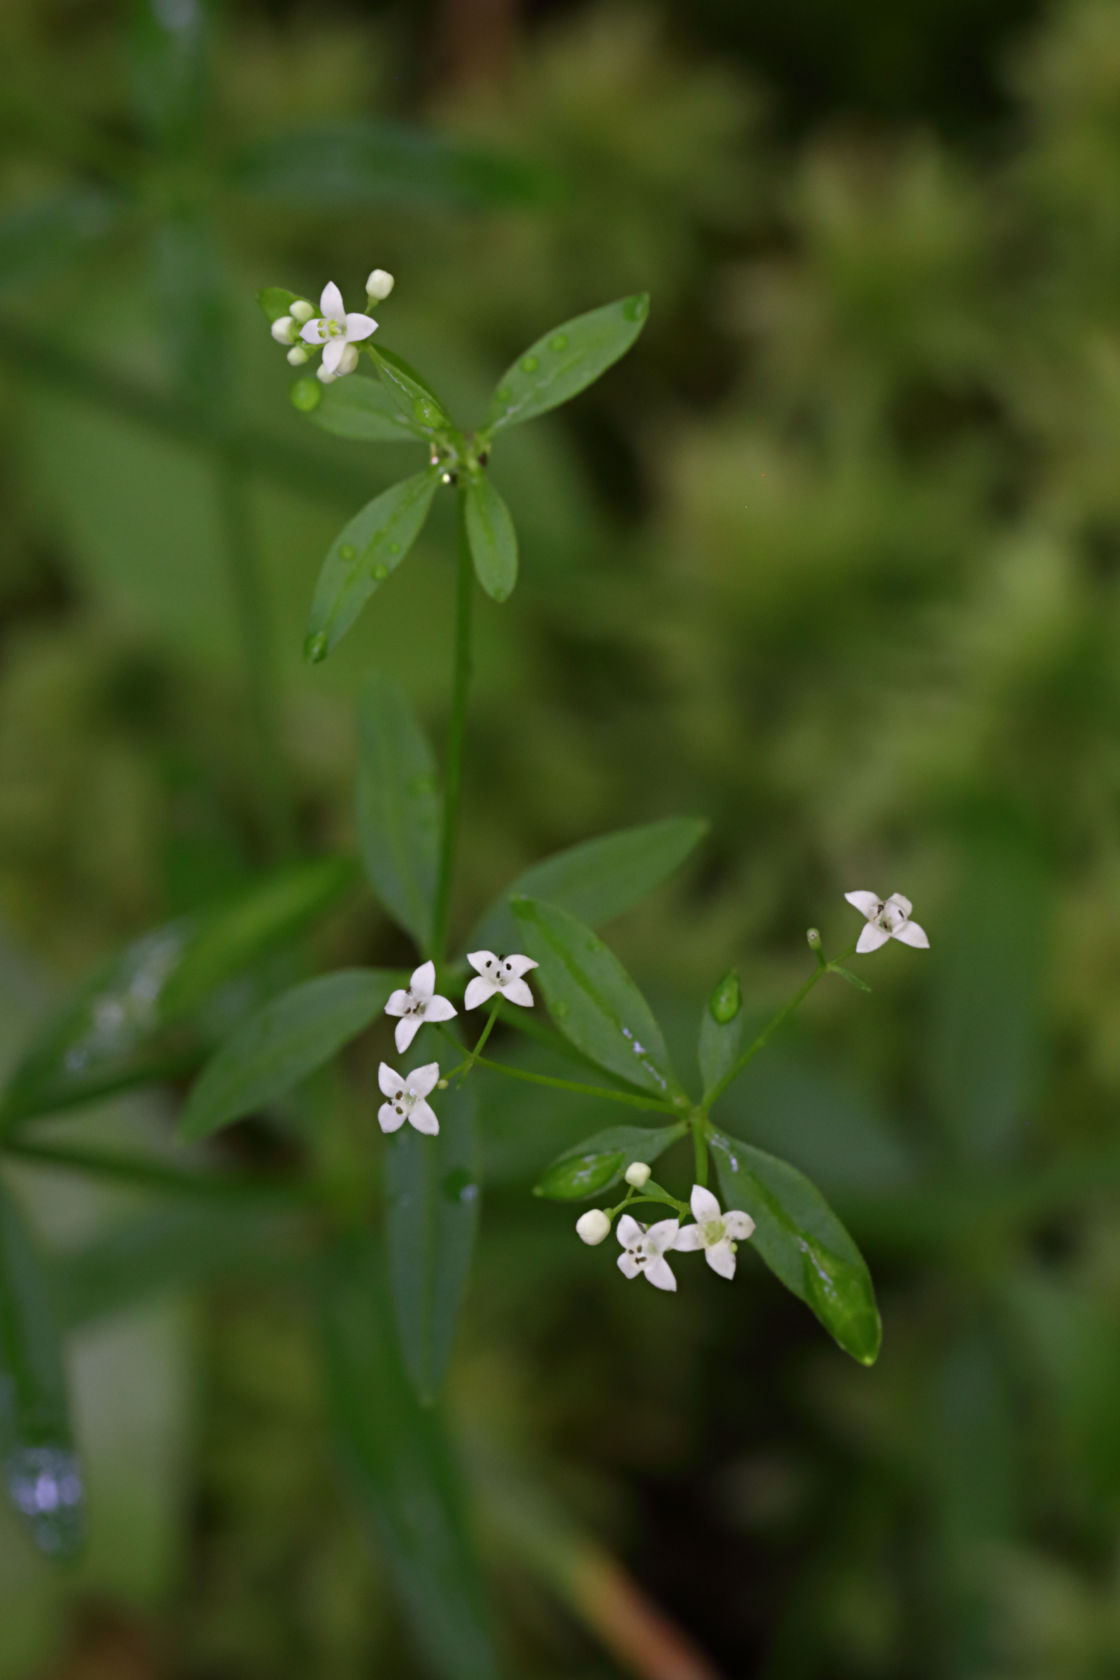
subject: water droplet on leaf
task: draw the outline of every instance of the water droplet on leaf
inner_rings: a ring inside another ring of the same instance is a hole
[[[311,663],[318,663],[325,659],[328,649],[328,638],[326,632],[319,632],[307,637],[304,646],[304,655],[306,660]]]
[[[562,333],[557,333],[548,339],[548,349],[554,352],[559,352],[565,349],[568,343],[568,338],[566,334]]]
[[[536,371],[539,366],[539,359],[533,355],[526,355],[521,359],[520,366],[523,371],[530,374]]]
[[[388,577],[389,573],[387,566],[383,563],[377,563],[372,567],[371,574],[372,578],[378,582],[384,581]]]
[[[339,558],[345,562],[351,562],[356,556],[356,550],[354,546],[350,544],[343,544],[339,550]]]
[[[626,300],[623,306],[623,314],[629,320],[636,322],[643,321],[648,313],[649,302],[647,294],[638,294]]]

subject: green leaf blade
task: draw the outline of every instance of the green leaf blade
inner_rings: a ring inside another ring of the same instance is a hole
[[[703,1010],[698,1041],[698,1060],[705,1100],[709,1099],[735,1064],[741,1040],[743,1020],[740,982],[736,971],[731,970],[719,983]]]
[[[292,305],[298,300],[299,295],[285,288],[277,287],[267,287],[257,292],[257,301],[270,324],[290,314]]]
[[[431,467],[394,485],[364,506],[347,524],[333,541],[322,566],[311,606],[305,645],[305,656],[315,664],[333,650],[371,596],[401,563],[422,529],[440,478],[437,470]]]
[[[619,1182],[630,1165],[639,1161],[651,1164],[669,1147],[685,1135],[687,1126],[683,1123],[662,1127],[617,1126],[595,1135],[565,1151],[548,1166],[533,1194],[552,1200],[571,1201],[588,1199]]]
[[[597,1064],[624,1079],[664,1099],[680,1094],[661,1031],[646,1002],[623,966],[589,927],[555,906],[536,899],[518,898],[512,904],[527,952],[540,964],[532,979],[540,985],[558,1029]]]
[[[515,586],[518,572],[518,548],[516,532],[508,507],[485,472],[468,482],[465,497],[465,526],[475,572],[481,587],[490,598],[499,603],[505,603]]]
[[[648,316],[649,295],[641,292],[566,321],[534,343],[506,371],[495,390],[485,424],[490,431],[538,417],[580,393],[626,353],[640,333]]]
[[[179,1124],[179,1136],[185,1140],[199,1140],[275,1100],[333,1057],[345,1044],[365,1030],[383,1010],[397,978],[384,970],[341,970],[298,984],[271,1001],[240,1025],[202,1071],[191,1092]]]
[[[434,756],[405,693],[387,678],[377,673],[368,680],[359,703],[359,766],[357,784],[357,823],[361,853],[371,885],[388,912],[424,952],[430,945],[435,900],[442,801]]]
[[[815,1186],[791,1164],[714,1130],[710,1137],[725,1205],[750,1213],[756,1227],[751,1242],[762,1260],[787,1288],[807,1304],[843,1350],[868,1367],[879,1357],[882,1331],[871,1278],[858,1247]]]
[[[324,431],[349,440],[365,442],[423,442],[428,435],[411,414],[399,394],[380,379],[354,376],[334,381],[325,387],[320,404],[311,415],[312,423]]]

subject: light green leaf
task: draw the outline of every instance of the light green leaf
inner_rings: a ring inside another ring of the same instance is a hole
[[[556,1025],[566,1037],[600,1066],[663,1098],[679,1093],[662,1034],[644,998],[620,963],[591,929],[556,906],[523,896],[511,900],[526,951],[541,965],[531,978],[540,985]]]
[[[267,287],[257,293],[257,301],[270,323],[290,314],[292,304],[298,300],[299,294],[280,287]]]
[[[465,498],[465,527],[476,576],[485,593],[499,603],[507,600],[516,583],[518,568],[517,536],[509,509],[486,473],[480,473],[468,483]]]
[[[321,661],[337,644],[369,598],[402,561],[424,525],[439,478],[438,470],[431,467],[398,483],[369,502],[338,534],[328,552],[319,576],[311,608],[304,653],[312,663]]]
[[[479,1213],[479,1183],[473,1088],[469,1085],[437,1094],[434,1099],[441,1127],[437,1137],[422,1136],[407,1124],[386,1141],[387,1228],[392,1298],[405,1362],[416,1390],[425,1402],[434,1399],[440,1389],[452,1349],[456,1324],[473,1252]]]
[[[355,376],[337,380],[325,387],[321,403],[312,416],[313,424],[337,436],[362,442],[415,442],[425,440],[428,434],[411,415],[411,405],[406,405],[401,396],[380,379]]]
[[[693,818],[669,818],[606,835],[570,847],[530,867],[511,884],[474,927],[467,948],[506,952],[515,946],[518,928],[508,904],[511,897],[522,896],[545,900],[596,928],[639,902],[681,864],[708,830],[708,822]]]
[[[179,1124],[180,1137],[197,1140],[273,1101],[333,1057],[340,1048],[367,1028],[383,1010],[397,979],[386,971],[353,969],[335,972],[301,983],[272,1000],[239,1027],[204,1068],[191,1092]]]
[[[400,356],[383,348],[370,348],[381,379],[394,397],[400,402],[422,435],[430,438],[449,429],[451,422],[440,399],[422,375]]]
[[[357,823],[362,856],[370,882],[385,908],[425,952],[429,947],[436,886],[441,806],[436,762],[405,693],[387,678],[376,673],[366,684],[359,705],[359,766],[357,784]]]
[[[321,1295],[327,1394],[344,1487],[373,1533],[381,1566],[390,1576],[426,1670],[436,1680],[499,1680],[503,1672],[488,1629],[478,1566],[469,1542],[458,1471],[439,1410],[422,1405],[407,1378],[386,1297],[382,1264],[372,1236],[361,1235],[336,1245],[327,1258]]]
[[[731,969],[721,980],[703,1009],[698,1044],[698,1059],[705,1099],[709,1097],[734,1065],[739,1051],[743,1024],[741,986],[737,972]]]
[[[0,1457],[7,1494],[41,1552],[62,1562],[79,1552],[84,1538],[84,1488],[70,1428],[69,1405],[62,1350],[49,1279],[21,1213],[7,1192],[0,1186]]]
[[[210,911],[187,916],[146,933],[100,969],[49,1022],[17,1069],[0,1106],[0,1132],[26,1119],[79,1104],[114,1091],[178,1075],[199,1064],[204,1052],[193,1020],[217,987],[293,936],[335,902],[355,877],[350,860],[329,859],[284,870]]]
[[[535,1195],[561,1201],[586,1199],[619,1182],[629,1165],[639,1161],[651,1164],[673,1143],[685,1135],[687,1126],[683,1122],[665,1127],[616,1126],[595,1135],[565,1151],[550,1164],[534,1191]]]
[[[649,309],[649,295],[642,292],[571,319],[538,340],[506,370],[495,391],[485,425],[491,430],[532,419],[571,399],[597,379],[629,349],[643,328]]]
[[[748,1212],[757,1226],[750,1241],[762,1260],[788,1289],[806,1303],[842,1348],[865,1366],[875,1363],[881,1344],[881,1326],[870,1275],[855,1243],[815,1186],[789,1163],[714,1130],[710,1138],[726,1207]]]

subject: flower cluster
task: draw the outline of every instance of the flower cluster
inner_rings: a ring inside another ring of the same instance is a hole
[[[358,344],[367,339],[377,330],[378,322],[367,313],[347,312],[339,287],[331,281],[322,289],[318,315],[309,300],[298,299],[293,302],[289,313],[272,321],[271,334],[278,343],[290,346],[286,359],[293,367],[305,364],[316,349],[323,350],[317,377],[325,384],[354,371],[358,362]],[[374,269],[367,278],[367,310],[376,301],[384,300],[393,289],[394,277],[384,270]]]
[[[377,1115],[383,1132],[397,1131],[406,1121],[426,1135],[436,1135],[439,1130],[438,1118],[426,1099],[440,1083],[439,1063],[431,1062],[403,1076],[384,1061],[379,1066],[379,1086],[386,1099]],[[413,971],[408,987],[393,990],[384,1012],[397,1020],[394,1032],[397,1053],[404,1055],[425,1022],[440,1023],[458,1014],[450,1000],[436,992],[436,964],[429,959]],[[464,1008],[471,1011],[496,996],[529,1008],[535,1002],[524,976],[539,964],[523,954],[499,955],[486,950],[468,954],[468,960],[477,973],[465,989]]]
[[[750,1238],[756,1226],[752,1217],[741,1210],[722,1211],[717,1197],[705,1187],[694,1183],[689,1204],[694,1220],[682,1226],[678,1217],[664,1219],[646,1226],[624,1211],[618,1221],[617,1236],[623,1250],[618,1259],[619,1269],[628,1280],[642,1275],[655,1287],[664,1291],[676,1291],[676,1279],[666,1257],[669,1253],[703,1251],[709,1268],[728,1280],[735,1275],[737,1243]],[[593,1209],[581,1216],[576,1225],[577,1234],[588,1244],[598,1244],[611,1230],[611,1216],[603,1209]],[[625,1177],[632,1187],[642,1189],[649,1183],[650,1169],[646,1163],[634,1163],[628,1169]]]

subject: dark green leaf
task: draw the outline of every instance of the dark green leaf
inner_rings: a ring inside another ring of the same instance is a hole
[[[148,136],[172,150],[199,140],[208,99],[208,63],[211,35],[210,6],[207,0],[172,0],[132,0],[129,45],[133,103]]]
[[[485,473],[480,473],[468,483],[465,498],[465,525],[476,577],[486,594],[499,603],[507,600],[516,583],[518,568],[518,551],[516,531],[508,507]]]
[[[309,616],[305,654],[314,663],[324,658],[336,645],[370,597],[402,561],[424,525],[439,478],[438,470],[431,467],[398,483],[369,502],[340,532],[329,549],[319,576]]]
[[[337,380],[325,387],[322,400],[312,416],[314,425],[337,436],[362,442],[416,442],[427,438],[429,433],[412,415],[412,405],[381,379],[355,376]]]
[[[70,1428],[68,1395],[55,1306],[46,1272],[18,1206],[0,1186],[0,1447],[4,1481],[10,1501],[28,1526],[38,1550],[60,1561],[75,1556],[84,1539],[84,1489]]]
[[[429,439],[449,428],[451,423],[441,401],[427,381],[402,357],[382,347],[378,347],[373,353],[380,377],[392,395],[411,417],[413,424],[420,434]]]
[[[280,287],[268,287],[258,292],[256,299],[270,323],[290,314],[292,304],[298,300],[300,295]]]
[[[698,1059],[705,1099],[718,1087],[735,1063],[741,1040],[743,1023],[741,989],[738,974],[732,969],[718,984],[702,1013],[698,1044]]]
[[[686,1134],[686,1125],[682,1122],[664,1127],[617,1126],[589,1138],[561,1154],[547,1168],[534,1193],[553,1200],[578,1200],[590,1197],[618,1182],[632,1163],[640,1161],[651,1164],[673,1143]]]
[[[436,885],[441,804],[435,760],[406,695],[388,679],[378,674],[368,680],[359,703],[359,765],[357,785],[357,823],[362,856],[370,882],[386,909],[424,951],[429,947]]]
[[[221,248],[210,226],[185,214],[165,217],[154,235],[154,279],[160,319],[160,339],[178,389],[195,405],[219,411],[232,386],[228,339],[228,306],[229,284]]]
[[[282,871],[216,909],[180,918],[142,936],[96,973],[48,1024],[16,1071],[0,1109],[0,1131],[27,1118],[65,1108],[120,1089],[183,1072],[203,1059],[201,1043],[189,1024],[215,989],[324,912],[353,880],[354,868],[347,860],[331,859]]]
[[[266,1106],[334,1056],[341,1047],[367,1028],[383,1010],[397,978],[384,970],[340,970],[299,984],[271,1001],[239,1027],[204,1068],[191,1092],[180,1121],[179,1135],[186,1139],[201,1139],[232,1121]]]
[[[561,1032],[596,1063],[628,1081],[665,1098],[678,1092],[662,1034],[644,998],[615,956],[590,928],[561,909],[539,900],[521,897],[511,900],[527,952],[541,965],[531,978],[540,985],[552,1015]]]
[[[346,1490],[373,1532],[382,1566],[390,1575],[426,1667],[435,1680],[499,1680],[502,1672],[488,1629],[478,1568],[469,1540],[458,1473],[439,1411],[421,1405],[405,1373],[386,1296],[382,1264],[372,1235],[336,1245],[328,1257],[321,1296],[330,1415]]]
[[[668,818],[578,844],[537,863],[520,875],[488,910],[473,929],[467,948],[507,951],[517,943],[517,925],[508,904],[512,897],[521,896],[545,900],[596,928],[639,902],[682,863],[709,828],[704,820],[689,818]]]
[[[43,274],[55,273],[72,265],[84,247],[99,240],[117,225],[121,213],[119,204],[101,189],[84,188],[46,199],[36,194],[33,202],[10,209],[0,220],[0,291],[10,290]]]
[[[387,1229],[393,1302],[405,1363],[419,1395],[431,1401],[440,1389],[452,1348],[456,1324],[473,1252],[479,1212],[479,1187],[473,1087],[438,1092],[433,1099],[440,1119],[440,1133],[434,1137],[423,1136],[407,1124],[386,1142]]]
[[[571,399],[597,379],[629,349],[641,331],[648,316],[649,296],[642,292],[566,321],[533,344],[503,375],[492,398],[486,424],[491,430],[532,419]]]
[[[757,1224],[750,1244],[783,1284],[808,1305],[841,1347],[865,1366],[875,1363],[881,1343],[881,1326],[870,1275],[858,1248],[816,1187],[788,1162],[713,1130],[711,1141],[726,1207],[748,1212]]]

